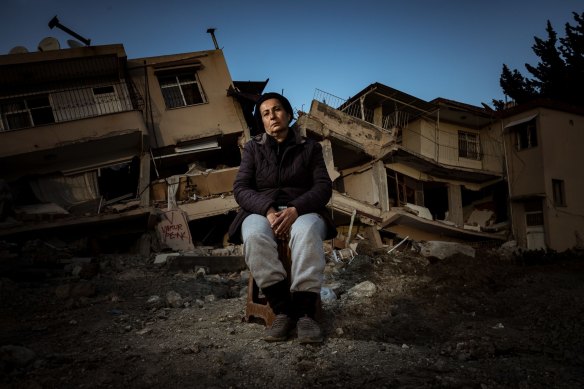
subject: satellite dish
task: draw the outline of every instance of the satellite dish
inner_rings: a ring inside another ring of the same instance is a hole
[[[23,46],[14,46],[9,52],[9,54],[14,54],[27,53],[29,52],[27,48]]]
[[[40,51],[44,51],[59,50],[60,46],[59,42],[56,38],[52,37],[45,37],[39,42],[38,46],[38,50]]]
[[[67,43],[70,49],[71,48],[78,48],[83,47],[83,45],[82,43],[78,41],[73,39],[69,39],[68,41],[67,39]]]

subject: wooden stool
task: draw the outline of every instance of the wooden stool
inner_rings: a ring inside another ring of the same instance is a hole
[[[251,317],[259,318],[264,320],[266,326],[270,326],[275,319],[275,315],[265,297],[260,294],[259,288],[253,278],[251,272],[248,283],[247,299],[246,308],[245,321],[249,322]],[[292,285],[291,284],[290,276],[292,263],[290,249],[287,240],[278,240],[277,243],[278,258],[283,265],[287,275],[288,286]],[[320,322],[322,317],[322,302],[319,294],[316,302],[315,319]]]
[[[260,295],[258,286],[253,278],[252,274],[249,275],[247,298],[245,320],[249,322],[251,317],[260,318],[264,320],[266,326],[270,326],[275,319],[275,315],[265,297]],[[282,263],[287,275],[288,285],[290,285],[291,259],[289,246],[287,240],[278,240],[277,243],[278,258]]]

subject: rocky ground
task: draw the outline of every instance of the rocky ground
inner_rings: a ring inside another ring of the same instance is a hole
[[[205,274],[201,271],[173,272],[164,264],[154,264],[154,258],[125,255],[106,255],[89,258],[63,257],[63,253],[50,255],[13,254],[13,248],[4,248],[0,277],[0,387],[13,388],[199,388],[275,388],[340,387],[363,388],[584,388],[584,257],[578,253],[554,254],[528,253],[522,256],[502,255],[500,251],[478,250],[474,258],[460,254],[441,259],[423,257],[408,244],[401,251],[363,250],[349,263],[328,263],[327,284],[338,298],[324,301],[322,323],[327,337],[322,345],[300,345],[295,338],[276,344],[262,342],[263,322],[256,320],[245,322],[247,273]]]

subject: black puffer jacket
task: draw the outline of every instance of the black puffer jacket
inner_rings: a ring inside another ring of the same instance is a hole
[[[326,240],[336,236],[337,232],[328,212],[326,206],[332,194],[332,183],[327,171],[320,144],[312,140],[302,138],[294,130],[290,129],[288,138],[284,143],[279,145],[265,133],[255,136],[245,145],[239,170],[234,183],[234,195],[240,209],[229,229],[229,242],[241,244],[241,225],[244,219],[250,214],[256,214],[265,215],[270,207],[285,206],[291,206],[295,207],[299,215],[316,212],[320,214],[324,219],[327,226]],[[278,157],[278,147],[286,148]]]

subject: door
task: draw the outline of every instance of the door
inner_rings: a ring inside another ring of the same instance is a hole
[[[527,249],[531,250],[546,249],[545,240],[545,231],[543,215],[542,199],[533,199],[524,203],[526,227],[526,231]]]

